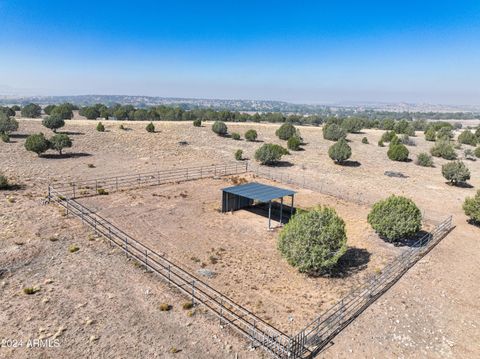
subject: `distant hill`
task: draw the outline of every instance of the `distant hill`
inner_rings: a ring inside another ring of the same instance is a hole
[[[44,105],[68,102],[81,106],[92,105],[98,103],[109,105],[113,104],[132,105],[139,108],[162,105],[171,106],[177,106],[183,109],[210,108],[217,110],[223,110],[247,112],[273,112],[326,115],[346,112],[351,113],[369,111],[408,112],[434,112],[438,113],[447,112],[467,112],[480,113],[480,106],[442,105],[403,103],[359,102],[346,102],[327,104],[298,104],[281,101],[269,100],[219,99],[176,98],[147,96],[107,95],[48,96],[28,96],[0,95],[0,105],[26,104],[31,102]]]

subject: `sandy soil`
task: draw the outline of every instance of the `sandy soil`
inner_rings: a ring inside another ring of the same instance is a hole
[[[129,131],[120,130],[117,123],[106,122],[107,133],[95,132],[95,122],[70,120],[64,130],[72,134],[74,145],[68,152],[76,156],[61,158],[51,156],[39,158],[23,148],[24,136],[16,136],[10,144],[0,143],[0,170],[24,188],[0,193],[0,220],[1,316],[0,339],[25,339],[59,335],[61,348],[41,349],[0,349],[8,357],[190,357],[199,358],[254,357],[262,354],[247,350],[248,343],[219,328],[209,315],[198,313],[191,318],[180,308],[183,298],[173,293],[157,279],[143,273],[101,241],[88,241],[89,233],[74,218],[62,217],[57,207],[41,205],[48,182],[95,177],[161,168],[216,163],[233,159],[233,151],[240,147],[250,159],[259,144],[214,136],[208,125],[196,129],[189,123],[156,123],[157,134],[145,133],[145,123],[128,123]],[[453,214],[456,229],[410,271],[392,288],[334,340],[334,344],[322,353],[323,357],[475,358],[480,356],[480,307],[477,299],[480,288],[480,229],[467,224],[460,206],[466,196],[472,196],[480,185],[480,161],[467,163],[472,173],[471,188],[454,188],[445,184],[440,169],[443,160],[435,159],[436,168],[422,168],[412,163],[398,163],[387,160],[386,149],[376,145],[382,131],[370,130],[363,134],[349,135],[354,158],[361,166],[335,166],[328,157],[327,150],[331,143],[322,139],[321,128],[301,127],[301,133],[307,143],[304,150],[284,158],[293,166],[278,168],[276,172],[293,173],[317,181],[331,192],[355,202],[370,203],[391,193],[403,194],[414,199],[428,217],[440,219]],[[262,124],[229,124],[229,130],[243,133],[249,128],[257,129],[261,141],[281,143],[273,134],[278,125]],[[19,133],[23,135],[40,131],[47,132],[37,120],[21,121]],[[432,146],[418,135],[411,158]],[[40,286],[41,290],[32,297],[21,293],[25,286]],[[158,304],[163,301],[174,304],[173,310],[167,313],[158,311]],[[383,175],[386,170],[403,172],[408,178],[393,178]],[[76,243],[81,250],[69,254],[68,246]],[[369,146],[360,142],[364,135],[370,140]],[[169,353],[172,346],[182,350],[176,354]],[[240,221],[244,215],[234,214],[234,219]],[[188,141],[188,146],[179,145],[178,141]],[[59,237],[58,241],[50,242],[52,236]]]

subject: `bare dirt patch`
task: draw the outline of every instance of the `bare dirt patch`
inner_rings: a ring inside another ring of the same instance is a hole
[[[266,218],[250,211],[244,210],[224,214],[220,212],[221,188],[232,185],[232,178],[199,180],[117,192],[104,196],[82,198],[80,202],[121,228],[141,242],[178,263],[195,275],[207,270],[211,277],[204,280],[240,304],[289,334],[293,334],[369,277],[380,272],[385,265],[401,252],[402,248],[385,243],[372,231],[366,220],[369,208],[343,201],[311,191],[297,188],[296,205],[300,208],[308,208],[321,205],[334,207],[346,222],[349,250],[342,262],[347,267],[340,267],[329,277],[310,277],[295,270],[279,255],[276,244],[279,229],[268,231]],[[246,176],[245,181],[268,181]]]

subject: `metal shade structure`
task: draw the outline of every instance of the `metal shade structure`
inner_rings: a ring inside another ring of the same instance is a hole
[[[295,191],[291,190],[263,184],[255,182],[245,184],[222,189],[222,212],[226,212],[233,211],[248,207],[253,205],[255,201],[263,203],[268,203],[268,228],[271,228],[272,201],[276,199],[280,199],[280,224],[282,224],[283,212],[283,198],[287,196],[291,197],[290,215],[293,214],[293,208]]]

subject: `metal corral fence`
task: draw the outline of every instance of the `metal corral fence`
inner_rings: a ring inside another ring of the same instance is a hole
[[[64,183],[51,184],[49,187],[54,189],[63,195],[72,199],[76,198],[96,195],[120,190],[131,189],[146,186],[153,186],[167,183],[182,182],[192,180],[245,173],[248,169],[248,162],[242,162],[204,166],[182,168],[166,170],[160,170],[141,173],[116,176]]]
[[[309,348],[312,353],[322,349],[336,335],[388,289],[410,268],[421,258],[427,253],[443,238],[447,235],[452,228],[452,217],[450,216],[437,226],[432,232],[425,235],[417,241],[408,249],[396,258],[382,270],[381,274],[377,275],[362,285],[355,289],[324,313],[318,317],[292,338],[292,342],[296,344],[292,347]]]
[[[383,269],[381,273],[354,290],[324,313],[315,319],[296,335],[289,336],[266,322],[171,261],[136,240],[103,218],[75,200],[76,196],[98,195],[100,190],[117,190],[218,176],[245,173],[249,170],[245,163],[186,168],[107,178],[63,184],[48,185],[48,199],[62,205],[68,213],[78,216],[82,221],[123,251],[127,257],[133,258],[188,296],[194,305],[203,305],[219,317],[222,325],[232,328],[248,339],[254,345],[260,346],[275,358],[298,358],[315,355],[337,334],[389,288],[411,267],[440,241],[452,228],[452,216],[445,219],[429,233],[422,237],[401,255]],[[274,178],[258,171],[257,175],[301,186],[303,184],[292,181],[292,177]]]
[[[351,192],[339,189],[335,182],[327,180],[323,178],[314,178],[304,175],[294,175],[266,167],[261,167],[257,165],[250,163],[248,167],[249,171],[260,177],[272,180],[281,183],[295,185],[299,187],[307,189],[334,197],[346,201],[367,206],[372,206],[376,201],[364,193],[360,192]],[[426,210],[422,209],[422,217],[427,220],[432,224],[437,225],[441,223],[445,217],[445,214],[436,212],[430,209]]]
[[[220,318],[221,325],[230,327],[249,339],[253,345],[260,346],[276,358],[290,358],[290,337],[267,323],[190,273],[179,266],[133,238],[111,223],[104,218],[93,212],[75,200],[51,187],[49,187],[49,199],[66,208],[67,214],[71,213],[79,217],[82,221],[123,251],[128,258],[133,258],[150,270],[159,275],[171,285],[177,288],[191,299],[193,305],[202,304]]]

